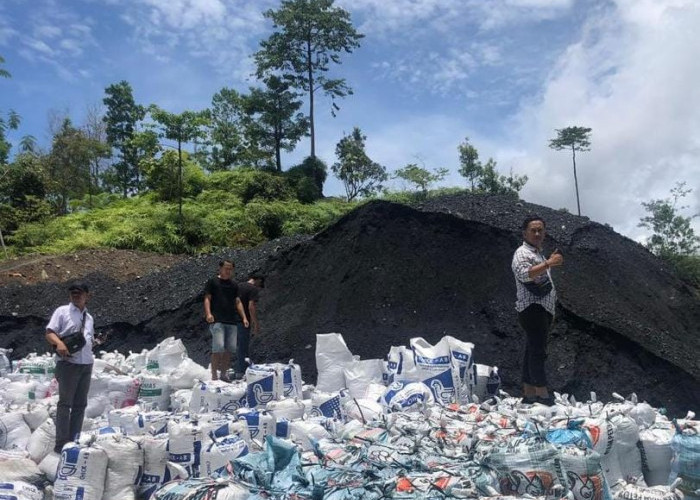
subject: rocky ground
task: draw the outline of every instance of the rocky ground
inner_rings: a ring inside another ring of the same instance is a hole
[[[90,305],[100,330],[112,332],[106,348],[137,351],[173,334],[182,337],[193,359],[205,364],[209,351],[202,315],[201,288],[223,254],[234,257],[239,278],[260,269],[268,278],[260,304],[263,332],[251,345],[255,362],[297,360],[307,381],[315,379],[315,333],[342,332],[352,352],[364,358],[385,356],[391,345],[407,344],[410,337],[421,335],[433,343],[446,333],[476,343],[476,362],[499,366],[507,390],[517,395],[522,338],[513,307],[515,288],[510,268],[512,253],[520,242],[519,224],[525,215],[536,212],[548,220],[547,252],[559,247],[566,263],[553,274],[561,300],[550,342],[548,365],[552,388],[584,398],[593,390],[604,400],[614,392],[637,395],[676,414],[700,409],[700,301],[698,291],[681,282],[671,271],[638,244],[589,219],[502,197],[459,195],[434,199],[412,208],[384,202],[370,202],[312,238],[294,238],[270,242],[255,249],[188,258],[109,251],[84,252],[59,259],[62,269],[72,276],[84,274],[95,291]],[[22,279],[8,274],[41,275],[40,263],[32,262],[32,271],[18,263],[10,270],[0,265],[0,346],[15,348],[15,358],[34,350],[44,350],[43,329],[54,306],[66,301],[65,278]]]

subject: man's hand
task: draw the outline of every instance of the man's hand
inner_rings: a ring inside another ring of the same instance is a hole
[[[249,321],[246,319],[244,319],[243,322],[243,326],[246,328],[250,327],[249,326]]]
[[[205,317],[206,322],[210,324],[214,323],[215,321],[215,319],[213,315],[211,314],[207,314]]]
[[[66,346],[63,342],[59,340],[59,341],[56,345],[56,352],[60,357],[65,358],[70,356],[70,354]]]
[[[558,247],[552,253],[549,258],[546,262],[548,263],[549,267],[556,267],[561,266],[564,262],[564,261],[563,257],[559,251]]]

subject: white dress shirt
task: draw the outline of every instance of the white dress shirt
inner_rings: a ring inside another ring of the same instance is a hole
[[[94,361],[94,356],[92,350],[94,338],[94,321],[92,316],[87,312],[87,308],[82,311],[72,303],[58,307],[53,313],[51,318],[46,328],[54,332],[60,337],[64,337],[72,333],[79,332],[81,328],[83,313],[85,318],[83,328],[83,332],[86,340],[86,344],[81,350],[65,359],[66,361],[76,364],[92,364]]]

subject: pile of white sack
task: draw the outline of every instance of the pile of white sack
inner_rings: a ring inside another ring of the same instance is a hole
[[[127,355],[103,352],[95,363],[83,432],[59,454],[54,453],[56,392],[53,356],[31,354],[0,375],[0,497],[14,499],[100,500],[150,498],[163,500],[297,498],[386,498],[565,497],[572,500],[700,500],[700,425],[691,413],[685,420],[671,422],[659,411],[631,396],[603,405],[593,395],[585,404],[557,393],[555,406],[526,405],[502,392],[497,368],[474,363],[474,345],[448,336],[433,346],[421,338],[411,339],[409,346],[393,346],[385,359],[361,360],[350,352],[340,334],[317,335],[316,355],[318,379],[316,387],[303,384],[300,367],[291,362],[251,365],[242,382],[211,381],[209,370],[190,360],[182,342],[170,337],[149,351]],[[281,464],[271,448],[273,443],[286,442],[297,458],[287,454]],[[363,481],[350,481],[354,486],[338,487],[353,474],[360,474]]]

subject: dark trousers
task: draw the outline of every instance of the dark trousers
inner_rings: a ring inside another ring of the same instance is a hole
[[[245,371],[248,365],[245,360],[249,355],[250,333],[250,327],[246,328],[242,323],[237,323],[238,345],[236,372],[243,374]]]
[[[533,386],[542,387],[547,386],[547,380],[545,370],[545,364],[548,333],[551,327],[553,316],[538,304],[532,304],[518,314],[518,319],[521,326],[526,331],[526,343],[523,364],[522,382]]]
[[[64,444],[74,439],[75,435],[81,432],[91,379],[92,364],[76,364],[65,361],[58,361],[55,370],[55,377],[58,382],[59,398],[56,414],[56,434],[55,451],[60,452]]]

